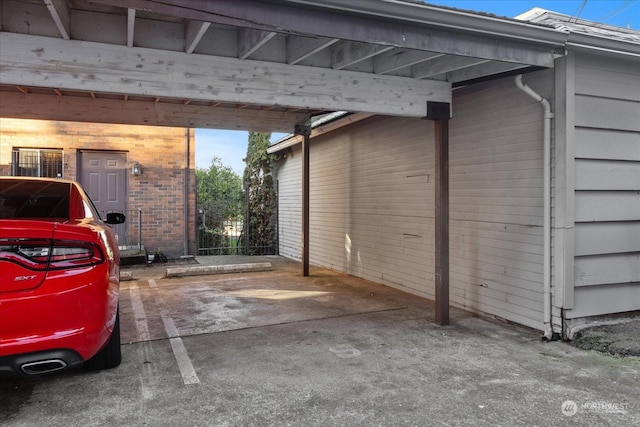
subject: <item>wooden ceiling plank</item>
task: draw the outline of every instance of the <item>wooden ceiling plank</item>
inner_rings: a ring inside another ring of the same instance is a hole
[[[287,39],[287,63],[294,65],[306,59],[331,46],[340,40],[336,38],[329,38],[319,37],[315,38],[309,37],[289,36]]]
[[[339,70],[352,66],[360,62],[376,56],[394,49],[394,46],[388,46],[355,42],[342,41],[332,47],[332,68]]]
[[[241,28],[238,33],[238,59],[246,59],[263,46],[277,34],[276,32],[271,32]]]
[[[460,56],[441,56],[413,66],[412,73],[414,78],[423,79],[429,78],[441,74],[469,67],[479,65],[488,62],[487,60],[476,58],[472,58]]]
[[[377,74],[388,74],[420,63],[437,57],[444,56],[440,54],[415,50],[402,50],[404,51],[393,50],[374,57],[374,72]]]
[[[528,67],[520,64],[507,63],[497,62],[491,62],[485,63],[474,66],[448,72],[447,75],[447,81],[453,83],[457,83],[501,74],[508,73]]]

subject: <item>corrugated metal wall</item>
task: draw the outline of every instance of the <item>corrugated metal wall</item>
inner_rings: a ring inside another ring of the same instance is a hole
[[[456,91],[454,95],[454,118],[451,122],[450,161],[451,305],[475,311],[493,314],[538,329],[542,329],[542,111],[538,104],[516,88],[510,78]],[[313,139],[311,146],[311,225],[310,262],[428,297],[433,298],[433,237],[434,214],[433,126],[431,121],[384,117],[376,117]],[[295,259],[300,259],[300,170],[301,154],[298,147],[279,163],[280,254]],[[550,97],[553,72],[526,77],[526,83]]]
[[[575,65],[575,249],[573,309],[567,311],[566,318],[575,318],[636,310],[640,310],[640,73],[637,64],[616,59],[577,55]]]

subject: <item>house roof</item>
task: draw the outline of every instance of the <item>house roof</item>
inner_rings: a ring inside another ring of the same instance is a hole
[[[523,21],[543,25],[567,33],[567,39],[566,44],[568,48],[576,48],[606,51],[613,54],[619,54],[640,59],[640,31],[606,24],[574,17],[540,8],[534,8],[514,18]]]
[[[637,43],[640,42],[640,31],[606,24],[572,17],[564,14],[539,8],[534,8],[514,18],[524,21],[540,24],[570,33],[579,33],[596,36]]]

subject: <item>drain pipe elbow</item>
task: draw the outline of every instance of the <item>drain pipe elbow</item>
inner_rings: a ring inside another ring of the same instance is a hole
[[[522,74],[520,74],[515,77],[515,82],[517,87],[521,90],[527,94],[532,98],[541,103],[544,111],[544,118],[549,119],[553,118],[553,114],[551,111],[551,107],[549,101],[540,95],[528,86],[522,82]]]
[[[554,340],[554,336],[552,328],[551,297],[551,172],[551,167],[550,163],[551,155],[551,121],[554,116],[549,101],[522,82],[522,74],[515,76],[515,84],[521,90],[541,104],[544,111],[544,129],[543,133],[544,151],[543,157],[544,195],[543,207],[544,211],[543,222],[544,246],[543,250],[544,254],[543,267],[543,304],[544,332],[543,341],[549,341]]]

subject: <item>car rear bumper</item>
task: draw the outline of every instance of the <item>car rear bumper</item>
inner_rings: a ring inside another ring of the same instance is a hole
[[[7,356],[0,357],[0,377],[29,377],[48,374],[80,366],[84,363],[83,359],[77,352],[67,349],[55,349],[45,351]]]
[[[26,292],[0,293],[0,322],[3,326],[0,332],[0,370],[2,370],[4,357],[25,354],[32,354],[63,349],[76,354],[83,360],[87,360],[95,355],[107,342],[113,329],[118,303],[118,283],[110,280],[105,264],[85,270],[81,275],[82,281],[78,276],[74,278],[74,283],[84,283],[70,288],[68,283],[69,278],[62,274],[58,277],[49,278],[40,288]]]

